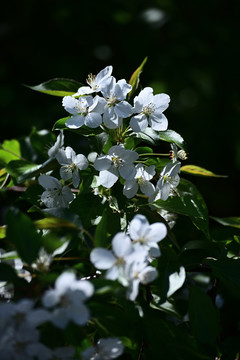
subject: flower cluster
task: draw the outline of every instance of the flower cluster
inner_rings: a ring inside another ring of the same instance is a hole
[[[136,215],[130,223],[128,233],[120,232],[116,234],[112,240],[112,250],[107,250],[104,248],[96,248],[91,252],[90,259],[96,268],[102,270],[107,270],[105,274],[105,278],[111,280],[118,280],[124,286],[128,288],[127,293],[127,298],[131,300],[135,300],[138,294],[138,288],[140,283],[144,284],[144,285],[154,281],[158,274],[156,269],[148,264],[152,261],[150,259],[160,256],[160,250],[157,243],[165,238],[167,231],[165,224],[158,222],[150,225],[145,216],[141,215]]]
[[[63,106],[68,113],[72,115],[66,122],[66,126],[72,129],[80,128],[83,125],[93,128],[103,125],[109,129],[118,129],[122,124],[124,119],[130,117],[130,126],[135,133],[145,130],[149,126],[153,129],[159,131],[164,131],[168,128],[168,123],[167,119],[163,113],[168,107],[171,98],[165,94],[153,95],[153,89],[149,87],[143,89],[134,99],[132,105],[125,99],[132,89],[131,85],[127,83],[125,79],[117,81],[112,75],[112,66],[107,66],[96,75],[98,76],[89,75],[87,82],[89,86],[80,87],[77,92],[71,96],[67,96],[63,98]],[[94,96],[88,94],[101,93],[102,96],[96,95]]]

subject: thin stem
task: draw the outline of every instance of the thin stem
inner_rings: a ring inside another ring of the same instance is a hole
[[[129,129],[130,127],[129,125],[122,134],[123,137]]]

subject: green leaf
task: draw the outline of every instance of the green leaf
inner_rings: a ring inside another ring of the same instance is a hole
[[[101,154],[105,145],[106,145],[109,139],[109,135],[107,133],[103,132],[99,134],[91,137],[89,138],[89,142],[90,148],[91,150],[96,152],[99,154]]]
[[[220,280],[220,284],[222,282],[229,289],[231,293],[240,298],[240,259],[230,259],[226,258],[224,259],[216,260],[208,259],[204,260],[204,264],[206,264],[210,266],[213,272],[213,275]]]
[[[201,230],[204,231],[208,228],[208,213],[206,205],[204,200],[200,193],[197,189],[191,182],[184,179],[181,179],[179,186],[177,188],[177,192],[179,196],[170,197],[165,201],[161,200],[161,199],[154,202],[154,205],[159,208],[167,210],[167,211],[184,215],[189,216],[194,223],[196,217],[202,219],[202,222],[198,222],[198,225]]]
[[[101,201],[99,197],[94,195],[91,193],[80,193],[70,205],[70,209],[77,214],[80,218],[82,222],[85,229],[86,229],[90,228],[93,224],[94,220],[98,217],[102,215],[103,210],[105,206],[101,204]]]
[[[12,160],[16,160],[21,158],[21,153],[20,144],[18,140],[12,139],[14,140],[5,140],[0,146],[0,160],[5,164],[9,163]]]
[[[1,226],[0,229],[0,239],[2,239],[6,237],[6,226],[4,225],[5,226]]]
[[[148,147],[144,146],[146,147],[138,147],[134,150],[139,154],[143,154],[148,153],[150,154],[154,152],[153,151],[152,148]]]
[[[129,81],[129,84],[132,85],[132,89],[128,96],[131,97],[131,95],[135,92],[138,87],[140,79],[140,76],[143,70],[143,68],[145,64],[147,61],[147,57],[145,57],[145,58],[141,64],[134,72],[131,77]]]
[[[219,334],[220,329],[219,316],[218,309],[214,306],[210,297],[197,287],[193,286],[190,290],[189,305],[189,313],[190,323],[193,331],[196,337],[201,343],[210,345],[214,345]]]
[[[30,218],[16,209],[11,208],[8,212],[6,217],[7,221],[7,240],[13,244],[14,244],[17,251],[19,255],[23,261],[30,265],[37,257],[40,249],[42,245],[42,240]]]
[[[52,130],[60,130],[69,129],[65,126],[66,120],[67,120],[71,117],[69,116],[62,118],[56,121],[56,123],[54,125]]]
[[[154,146],[159,145],[160,142],[159,137],[159,132],[156,131],[150,128],[147,128],[147,129],[134,135],[135,136],[138,138],[142,139],[145,142]]]
[[[211,216],[210,218],[219,223],[222,225],[236,228],[240,228],[240,217],[234,217],[220,218]]]
[[[120,231],[120,218],[119,214],[113,213],[110,209],[106,207],[103,212],[101,221],[99,223],[96,228],[95,235],[94,234],[95,244],[97,246],[104,247],[108,247],[110,246],[112,237],[119,231]]]
[[[79,88],[82,84],[74,80],[61,78],[55,78],[35,86],[32,86],[24,85],[31,89],[36,91],[55,96],[59,96],[62,97],[66,96],[70,96],[76,93]]]
[[[42,166],[41,164],[39,165],[26,161],[22,160],[12,160],[6,167],[6,171],[15,179],[18,184],[22,183],[26,180],[35,176],[39,174],[39,170]]]
[[[214,173],[211,171],[205,169],[201,167],[194,165],[186,165],[181,167],[181,172],[197,176],[210,177],[219,177],[223,178],[228,176],[222,175],[218,175]]]
[[[187,147],[185,142],[181,135],[176,132],[172,130],[165,130],[167,131],[159,132],[159,136],[160,140],[161,140],[172,143],[176,144],[178,147],[186,151],[187,151]]]

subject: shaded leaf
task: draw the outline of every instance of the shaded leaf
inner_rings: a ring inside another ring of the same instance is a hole
[[[110,209],[106,207],[103,212],[101,221],[99,223],[96,228],[95,235],[94,234],[95,245],[97,246],[104,247],[108,247],[110,246],[112,237],[119,231],[120,231],[120,218],[119,214],[113,213]]]
[[[70,96],[76,93],[79,88],[82,84],[74,80],[61,78],[55,78],[35,86],[32,86],[24,85],[31,89],[36,91],[55,96],[59,96],[62,97],[66,96]]]
[[[211,216],[210,218],[222,225],[227,226],[233,227],[236,228],[240,228],[240,217],[231,217],[223,218],[213,217]]]
[[[197,223],[198,227],[204,232],[208,229],[208,211],[204,200],[202,196],[195,186],[190,182],[184,179],[181,179],[180,183],[177,189],[179,196],[170,197],[165,201],[161,200],[161,199],[154,202],[154,205],[159,208],[167,210],[167,211],[184,215],[189,216],[195,225],[195,220],[199,218],[203,221]]]
[[[156,131],[151,128],[145,128],[147,129],[143,131],[135,134],[136,137],[141,139],[147,143],[150,144],[154,146],[158,145],[160,142],[159,136],[159,132]]]
[[[197,176],[210,177],[228,177],[224,175],[218,175],[214,173],[211,171],[205,169],[201,167],[194,165],[186,165],[181,167],[181,172]]]
[[[220,330],[219,315],[217,308],[213,305],[212,301],[209,296],[197,287],[193,286],[190,290],[189,307],[189,313],[190,323],[193,331],[196,337],[201,343],[210,345],[214,345],[217,338]]]
[[[14,244],[17,251],[19,255],[23,261],[30,265],[33,261],[37,258],[39,250],[42,245],[42,240],[30,218],[16,209],[9,209],[6,217],[7,221],[7,240],[13,244]]]
[[[204,264],[206,264],[210,266],[213,272],[213,275],[221,281],[219,282],[223,282],[226,287],[231,291],[231,293],[240,298],[240,259],[230,259],[226,258],[224,259],[216,260],[208,259],[204,260]]]

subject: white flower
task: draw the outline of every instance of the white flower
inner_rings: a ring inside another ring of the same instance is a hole
[[[54,308],[52,313],[51,322],[56,326],[60,328],[65,328],[70,320],[79,325],[84,325],[88,320],[90,315],[88,309],[84,303],[84,301],[92,295],[94,291],[93,285],[89,281],[85,280],[76,280],[75,274],[68,272],[63,272],[57,279],[55,283],[55,288],[47,291],[43,296],[42,302],[45,307],[50,308]]]
[[[76,94],[72,95],[75,96],[79,96],[87,94],[92,94],[90,93],[98,92],[102,90],[102,84],[104,81],[105,80],[111,76],[113,68],[111,67],[113,66],[107,66],[102,70],[95,76],[91,74],[89,75],[88,76],[87,81],[86,81],[89,86],[84,86],[79,88]]]
[[[38,330],[27,326],[28,325],[24,325],[17,331],[11,328],[7,328],[4,334],[0,340],[0,348],[1,360],[32,360],[36,359],[41,360],[47,360],[52,358],[52,351],[44,345],[39,342],[39,334]]]
[[[125,150],[124,145],[116,145],[111,147],[107,155],[100,156],[95,160],[94,164],[94,168],[99,171],[100,171],[99,176],[99,184],[105,186],[103,187],[109,188],[113,186],[118,179],[119,173],[125,180],[129,180],[134,179],[136,174],[136,170],[133,162],[138,159],[138,154],[134,151],[129,150]]]
[[[60,148],[63,148],[64,144],[64,137],[63,130],[60,130],[60,132],[58,136],[57,137],[56,141],[52,147],[48,150],[48,153],[49,159],[45,161],[42,165],[42,168],[46,166],[51,160],[55,158],[57,153]]]
[[[165,202],[169,196],[171,190],[177,187],[180,181],[180,177],[179,177],[178,173],[180,173],[180,169],[181,165],[179,161],[174,163],[168,163],[163,169],[160,175],[160,179],[158,181],[156,185],[156,189],[158,190],[160,195],[160,199],[164,200]]]
[[[39,184],[46,189],[41,196],[41,200],[48,208],[59,207],[68,207],[70,202],[74,199],[74,196],[71,191],[69,187],[67,186],[62,187],[62,186],[58,179],[48,175],[40,175],[38,179]]]
[[[131,263],[128,263],[125,267],[125,271],[124,275],[127,282],[128,289],[127,292],[127,298],[132,301],[133,301],[137,298],[139,285],[141,283],[145,285],[150,283],[156,279],[158,275],[158,274],[157,270],[153,267],[148,265],[149,264],[145,261],[135,261]]]
[[[79,184],[80,180],[79,171],[77,170],[83,170],[87,168],[88,166],[88,161],[84,155],[80,154],[76,155],[75,151],[70,147],[68,146],[65,150],[61,149],[57,152],[56,158],[59,163],[59,164],[63,165],[60,170],[60,175],[61,177],[64,181],[68,180],[72,178],[73,184],[74,187],[77,188]]]
[[[106,101],[106,104],[103,116],[103,121],[106,127],[110,129],[116,129],[122,125],[122,118],[126,118],[132,114],[132,106],[126,101],[125,101],[127,94],[131,91],[132,87],[131,85],[127,83],[125,79],[119,80],[117,83],[115,78],[111,76],[111,77],[106,79],[103,83],[102,89],[101,91]]]
[[[122,355],[123,353],[124,347],[121,341],[117,338],[107,338],[105,339],[101,339],[100,338],[95,347],[91,347],[83,351],[81,355],[83,360],[109,360],[114,359]]]
[[[151,180],[155,174],[155,167],[154,165],[150,166],[146,169],[143,164],[140,163],[136,165],[136,174],[134,179],[132,180],[126,180],[124,184],[123,194],[128,198],[131,198],[136,195],[137,191],[139,186],[141,190],[146,196],[150,196],[155,190],[154,185],[148,180]]]
[[[52,147],[48,150],[48,154],[49,158],[53,159],[54,158],[55,158],[57,153],[59,149],[63,147],[64,143],[64,137],[63,130],[60,130],[60,132],[58,136],[57,137],[56,141]]]
[[[7,327],[11,327],[16,330],[19,330],[23,326],[28,326],[28,328],[34,328],[49,320],[50,316],[49,312],[44,309],[40,308],[34,309],[34,301],[27,299],[23,299],[16,303],[0,303],[0,312],[1,322],[0,331]]]
[[[66,121],[65,125],[71,129],[75,129],[79,128],[84,124],[91,128],[96,128],[102,124],[102,118],[101,114],[104,112],[104,108],[106,104],[106,101],[98,96],[96,96],[93,100],[92,96],[84,96],[79,99],[75,99],[75,98],[71,96],[67,96],[63,98],[62,103],[66,111],[73,115]]]
[[[160,256],[160,251],[157,243],[165,238],[167,234],[167,226],[163,223],[157,222],[150,225],[146,217],[140,214],[139,214],[134,217],[130,223],[129,228],[129,235],[135,244],[139,244],[143,247],[148,251],[150,256],[155,257]]]
[[[93,249],[90,255],[90,259],[93,264],[97,268],[101,270],[108,270],[105,275],[105,278],[112,280],[116,280],[120,275],[125,265],[130,254],[132,254],[133,250],[132,244],[130,239],[124,232],[120,232],[116,234],[112,240],[112,251],[100,247]]]
[[[187,155],[185,151],[183,150],[178,150],[178,147],[174,144],[172,142],[171,146],[170,157],[173,163],[177,162],[179,157],[180,160],[185,160],[187,159]]]
[[[130,121],[130,125],[134,132],[138,132],[143,131],[147,128],[148,124],[153,129],[157,131],[165,131],[168,126],[168,122],[166,117],[161,113],[167,109],[169,105],[170,97],[165,94],[161,94],[153,95],[153,89],[149,87],[145,87],[139,94],[139,95],[134,98],[134,112],[139,114],[133,116]]]

